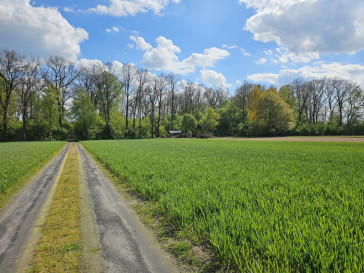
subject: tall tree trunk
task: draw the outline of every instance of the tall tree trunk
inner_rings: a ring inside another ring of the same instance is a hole
[[[128,124],[129,109],[129,98],[127,95],[126,100],[126,118],[125,116],[126,120],[126,138],[128,138],[128,129],[129,123]]]
[[[8,139],[7,131],[8,127],[7,109],[7,107],[6,107],[4,108],[3,109],[3,135],[2,139],[3,141],[7,141]]]
[[[60,127],[62,127],[62,104],[60,100],[58,100],[58,122]]]
[[[337,125],[342,126],[343,112],[343,102],[339,100],[338,99],[338,104],[339,120],[339,124]]]
[[[172,91],[171,102],[171,119],[173,123],[174,120],[174,91]]]
[[[151,124],[151,135],[153,139],[154,137],[154,117],[151,116],[150,120]]]
[[[26,130],[27,116],[25,112],[26,111],[23,111],[22,115],[23,123],[22,121],[23,127],[22,125],[23,129],[22,127],[23,133],[23,139],[24,141],[28,140],[26,138]],[[24,109],[26,109],[25,106]]]
[[[156,127],[157,131],[157,136],[155,137],[159,138],[160,137],[160,133],[159,129],[160,125],[161,113],[161,103],[159,106],[158,113],[157,128]]]

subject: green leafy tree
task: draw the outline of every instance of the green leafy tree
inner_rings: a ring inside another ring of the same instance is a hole
[[[243,110],[239,107],[233,101],[226,104],[221,108],[217,110],[220,116],[219,123],[216,129],[218,135],[220,136],[235,135],[238,133],[238,124],[241,123]]]
[[[78,138],[83,140],[92,139],[96,139],[98,134],[100,133],[102,124],[103,124],[95,110],[94,106],[91,101],[89,95],[88,91],[82,88],[78,88],[74,94],[74,98],[72,110],[73,118],[76,120],[75,125],[75,133]]]
[[[297,104],[297,98],[296,98],[293,90],[290,85],[283,85],[279,90],[279,95],[283,101],[284,101],[293,109],[295,109]]]
[[[213,133],[216,129],[216,128],[219,123],[220,115],[217,113],[215,111],[212,107],[208,107],[205,111],[205,112],[202,118],[200,119],[199,124],[200,125],[203,132]]]
[[[195,117],[191,114],[186,113],[182,116],[181,123],[181,129],[184,134],[191,136],[194,134],[195,134],[197,127],[197,121]]]
[[[116,105],[119,96],[121,96],[123,87],[124,86],[122,82],[118,80],[118,78],[107,70],[103,71],[102,72],[97,86],[98,90],[99,96],[100,109],[105,121],[106,127],[106,139],[112,139],[111,128],[111,112],[112,108]]]
[[[276,90],[270,89],[265,91],[258,104],[256,110],[254,123],[251,123],[259,129],[263,129],[265,134],[281,134],[292,128],[293,122],[293,111],[286,102],[282,100]]]
[[[248,117],[249,122],[253,125],[256,126],[261,126],[260,122],[262,121],[258,118],[258,113],[260,105],[261,99],[263,98],[263,94],[259,86],[254,86],[252,90],[249,95]]]
[[[48,137],[51,141],[53,138],[53,133],[57,128],[58,114],[57,99],[58,93],[49,85],[47,88],[47,90],[43,96],[40,102],[41,110],[41,120],[45,120],[47,124],[47,128],[46,128]]]

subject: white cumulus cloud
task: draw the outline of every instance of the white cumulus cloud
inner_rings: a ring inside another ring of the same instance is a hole
[[[257,64],[264,64],[268,61],[267,60],[266,58],[261,58],[258,60],[254,62]]]
[[[249,75],[248,74],[247,79],[256,82],[267,82],[272,84],[276,84],[278,80],[279,76],[278,74],[270,73],[259,73],[255,74]]]
[[[237,49],[240,48],[236,45],[231,45],[223,44],[222,46],[223,48],[232,49]]]
[[[106,28],[106,32],[111,33],[117,33],[121,30],[117,27],[113,27],[111,28]]]
[[[24,54],[33,56],[46,57],[53,55],[61,56],[71,60],[75,60],[80,52],[80,43],[89,38],[88,34],[84,29],[73,27],[60,13],[56,8],[42,7],[34,7],[30,4],[30,0],[0,0],[0,47],[12,49]]]
[[[79,67],[84,67],[88,68],[94,66],[102,66],[104,65],[103,62],[97,59],[87,59],[83,58],[81,59],[77,61],[76,60],[76,65]]]
[[[331,53],[354,53],[364,49],[364,6],[362,1],[357,0],[266,0],[239,0],[239,3],[244,4],[249,8],[255,9],[256,13],[246,21],[245,29],[253,33],[255,40],[266,42],[273,41],[294,53],[298,55],[310,53],[326,54]]]
[[[178,60],[178,56],[175,54],[181,52],[181,49],[177,46],[174,45],[172,41],[164,37],[160,36],[156,39],[157,47],[148,49],[144,54],[142,62],[146,67],[150,69],[161,70],[166,70],[171,71],[182,74],[188,73],[193,71],[191,68]]]
[[[143,37],[130,36],[130,39],[135,43],[137,48],[145,51],[142,62],[148,69],[165,70],[180,74],[187,74],[195,71],[196,67],[213,67],[217,61],[225,58],[231,54],[228,51],[214,47],[205,49],[203,53],[194,53],[184,60],[180,61],[177,55],[182,50],[177,46],[173,44],[172,40],[166,38],[160,35],[156,40],[157,46],[154,47],[145,41]],[[131,44],[129,47],[132,48]]]
[[[134,41],[136,44],[137,48],[144,51],[148,50],[152,48],[152,46],[143,39],[145,38],[133,36],[130,36],[130,40]]]
[[[156,14],[160,14],[163,9],[169,4],[169,2],[179,3],[181,1],[179,0],[124,0],[110,0],[110,4],[108,6],[104,5],[98,5],[94,8],[89,9],[90,12],[94,12],[100,14],[105,14],[120,17],[132,15],[136,15],[138,13],[145,13],[151,11]]]
[[[299,78],[303,78],[308,80],[318,78],[328,77],[330,78],[337,77],[354,81],[362,87],[360,88],[364,88],[364,66],[356,64],[327,63],[317,62],[316,64],[304,66],[298,69],[283,69],[278,73],[260,73],[249,75],[246,79],[258,82],[267,82],[281,86],[282,85],[290,83],[295,79]]]
[[[217,73],[216,71],[206,69],[202,69],[200,72],[202,82],[206,84],[209,87],[217,88],[220,87],[226,87],[230,85],[226,84],[226,78],[221,73]]]
[[[213,47],[214,48],[205,49],[203,54],[195,53],[194,53],[189,57],[184,62],[193,66],[208,67],[209,67],[213,66],[216,62],[218,60],[223,59],[231,54],[228,51],[220,49]]]

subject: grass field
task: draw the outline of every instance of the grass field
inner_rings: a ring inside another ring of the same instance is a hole
[[[40,163],[48,158],[54,152],[62,146],[65,142],[58,142],[55,141],[51,142],[24,142],[4,143],[0,143],[0,194],[4,193],[16,183],[24,176]]]
[[[177,229],[191,230],[191,236],[201,242],[207,242],[212,246],[217,258],[222,264],[232,266],[242,272],[364,272],[364,143],[275,142],[175,139],[156,139],[152,140],[118,141],[91,141],[82,143],[113,171],[119,175],[141,195],[156,202],[160,210],[168,216]]]

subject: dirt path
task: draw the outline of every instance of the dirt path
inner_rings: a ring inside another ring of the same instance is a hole
[[[83,265],[81,271],[86,272],[119,272],[137,273],[150,272],[167,273],[179,272],[172,260],[159,246],[154,236],[143,226],[134,213],[123,201],[117,190],[99,169],[93,160],[78,143],[79,180],[81,216],[81,226],[84,240],[83,253]],[[70,145],[69,144],[11,201],[0,216],[0,272],[27,272],[31,266],[34,251],[42,234],[42,228],[47,218],[50,205],[59,180]]]
[[[89,197],[91,210],[94,211],[102,250],[102,256],[108,271],[109,272],[126,272],[130,273],[137,272],[153,272],[165,273],[179,272],[173,263],[161,249],[158,245],[152,234],[144,228],[133,212],[129,209],[121,199],[117,191],[113,185],[98,168],[95,163],[85,151],[78,143],[78,148],[83,165],[86,182],[86,191]]]
[[[55,189],[59,174],[62,168],[65,157],[69,148],[68,144],[56,158],[55,158],[30,182],[25,187],[13,200],[5,209],[0,218],[0,272],[16,272],[22,268],[25,263],[29,262],[29,252],[33,245],[36,241],[40,234],[40,227],[44,221],[46,212],[51,200]]]

